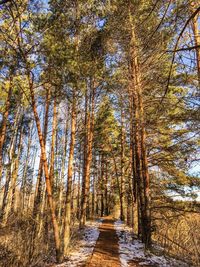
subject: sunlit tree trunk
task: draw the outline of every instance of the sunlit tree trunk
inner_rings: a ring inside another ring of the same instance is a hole
[[[51,149],[50,162],[50,166],[49,175],[52,188],[53,192],[54,190],[55,185],[54,176],[54,172],[55,156],[55,145],[56,141],[57,121],[57,106],[56,99],[54,99],[53,110],[53,115],[52,128],[52,132]]]
[[[45,223],[44,212],[45,212],[46,200],[46,184],[44,184],[43,189],[41,186],[41,194],[40,209],[39,208],[40,214],[40,218],[38,228],[38,233],[34,233],[37,234],[38,238],[41,235],[42,231],[43,224]]]
[[[70,145],[69,152],[68,167],[67,186],[66,194],[65,213],[64,233],[63,244],[63,251],[64,255],[66,255],[70,240],[70,235],[71,215],[71,208],[72,188],[72,182],[73,170],[74,150],[75,143],[76,127],[76,118],[77,114],[76,109],[76,102],[75,87],[73,90],[73,96],[71,114],[71,126]]]
[[[199,87],[200,89],[200,32],[199,15],[197,15],[193,18],[192,23],[192,27],[194,35],[194,41],[196,48],[196,53],[197,69],[198,77]],[[194,1],[191,1],[190,4],[190,8],[192,12],[193,13],[200,5],[200,1],[198,0]]]
[[[63,141],[63,155],[61,169],[60,179],[59,194],[59,202],[58,207],[59,205],[58,212],[58,218],[60,222],[61,218],[61,217],[63,205],[62,204],[63,200],[64,182],[65,167],[67,152],[68,134],[68,128],[69,112],[69,108],[68,111],[66,118],[65,127],[65,129]]]
[[[85,163],[83,177],[82,191],[81,212],[80,225],[81,227],[85,225],[86,219],[86,211],[89,198],[90,176],[90,168],[92,160],[92,149],[93,139],[94,123],[94,119],[95,99],[95,90],[93,82],[91,81],[91,92],[89,104],[90,108],[87,115],[85,120],[86,122],[86,129],[85,150],[85,160],[84,165]],[[87,98],[86,101],[87,103]],[[87,107],[86,110],[88,109]]]
[[[0,185],[1,183],[2,176],[3,164],[3,148],[4,142],[6,135],[7,122],[9,113],[11,97],[12,89],[12,78],[10,78],[10,82],[9,87],[8,94],[5,106],[5,111],[3,115],[2,126],[1,124],[0,133]]]
[[[38,207],[42,199],[42,192],[43,188],[42,187],[42,182],[43,168],[42,153],[40,156],[39,168],[38,171],[37,181],[34,196],[34,207],[33,211],[34,217],[36,216]],[[48,87],[46,90],[45,113],[44,120],[43,139],[44,137],[44,144],[46,145],[47,132],[48,128],[48,123],[49,119],[48,114],[49,114],[50,98],[50,91]]]
[[[141,82],[141,76],[139,62],[139,57],[137,49],[137,42],[136,38],[133,18],[131,14],[131,10],[129,8],[129,13],[131,32],[131,55],[132,69],[133,73],[132,76],[134,99],[136,125],[135,126],[135,135],[136,157],[137,181],[139,177],[138,187],[138,191],[140,200],[141,214],[142,240],[147,248],[151,245],[151,226],[150,203],[150,188],[148,168],[148,164],[146,150],[146,132],[145,128],[144,115]]]
[[[23,129],[22,124],[20,128],[19,138],[18,149],[17,147],[16,151],[13,151],[17,156],[16,158],[12,159],[11,168],[9,173],[10,175],[9,180],[10,180],[8,189],[7,190],[6,198],[5,201],[5,205],[3,208],[3,218],[2,222],[4,226],[7,222],[10,212],[12,208],[12,201],[13,195],[16,185],[17,175],[18,177],[19,160],[21,152],[22,144]],[[16,139],[16,144],[17,142],[17,137]],[[13,146],[15,147],[15,145]],[[13,149],[15,150],[15,148]]]
[[[85,196],[86,184],[86,175],[85,177],[86,171],[87,160],[88,148],[88,139],[89,134],[88,134],[89,110],[89,102],[88,91],[88,87],[86,84],[85,98],[85,102],[84,127],[84,131],[83,150],[83,161],[82,180],[82,185],[81,196],[81,200],[80,219],[80,226],[81,228],[84,224],[84,217],[86,213],[86,210],[84,211],[84,204],[86,209]]]
[[[32,172],[30,178],[30,186],[28,200],[27,210],[29,211],[33,211],[34,205],[33,207],[34,203],[34,183],[33,185],[34,179],[34,170],[36,161],[37,153],[37,149],[34,149],[33,152],[33,154],[31,158],[30,165]]]
[[[96,189],[96,185],[97,181],[96,183],[98,172],[97,174],[98,170],[97,161],[96,155],[94,152],[94,161],[93,165],[94,164],[93,168],[94,168],[93,174],[92,187],[92,198],[91,202],[92,200],[91,210],[91,214],[94,219],[95,216],[95,205],[97,200],[96,191],[97,191]]]
[[[30,157],[31,146],[32,140],[32,125],[29,130],[28,139],[28,144],[27,148],[25,164],[23,170],[22,180],[21,187],[20,192],[21,190],[22,198],[21,202],[22,204],[22,208],[24,211],[26,204],[26,195],[27,179],[27,174],[28,168]]]
[[[8,203],[8,199],[10,198],[11,190],[12,176],[15,164],[15,155],[17,140],[18,131],[19,127],[19,122],[21,115],[21,105],[17,110],[15,117],[14,123],[12,129],[12,137],[10,143],[9,151],[8,156],[9,160],[9,164],[7,168],[6,176],[6,180],[4,188],[3,196],[3,200],[1,212],[1,216],[2,224],[5,225],[7,221],[7,215],[8,215],[7,211]]]
[[[21,127],[19,139],[17,154],[17,157],[15,163],[14,170],[12,175],[11,190],[12,191],[11,195],[12,195],[10,200],[8,201],[12,203],[8,205],[12,206],[11,207],[11,210],[14,211],[15,209],[16,190],[16,186],[18,175],[20,159],[22,149],[24,133],[23,132],[23,125],[21,125]],[[22,122],[23,124],[23,121]]]
[[[44,172],[45,175],[46,187],[48,202],[51,214],[52,223],[54,232],[54,236],[56,249],[56,254],[57,262],[60,262],[62,257],[60,245],[59,227],[58,224],[55,211],[55,205],[52,193],[52,188],[49,175],[47,159],[44,138],[42,132],[40,121],[38,114],[37,109],[34,92],[33,84],[32,80],[30,76],[30,72],[28,70],[28,77],[29,87],[31,99],[32,108],[34,115],[35,120],[38,133],[42,157]]]

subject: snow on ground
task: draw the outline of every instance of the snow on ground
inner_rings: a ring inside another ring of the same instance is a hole
[[[91,256],[97,240],[99,236],[99,226],[102,222],[102,220],[100,219],[96,221],[87,221],[86,226],[83,231],[82,238],[76,245],[76,247],[71,251],[70,251],[66,262],[56,266],[59,267],[75,267],[82,266],[82,264],[86,262]]]
[[[133,261],[138,262],[139,265],[148,265],[162,267],[185,267],[190,266],[185,263],[168,257],[162,256],[157,256],[148,252],[145,253],[144,247],[143,243],[139,240],[137,239],[133,239],[133,235],[131,232],[131,228],[127,226],[119,220],[115,222],[115,229],[117,233],[119,239],[118,244],[119,242],[119,250],[121,265],[121,267],[127,267],[129,266],[129,262]]]

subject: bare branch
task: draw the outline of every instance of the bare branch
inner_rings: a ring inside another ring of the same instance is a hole
[[[174,50],[169,50],[166,52],[173,52],[174,53],[182,51],[190,51],[191,50],[200,48],[200,45],[195,45],[197,46],[194,46],[183,48],[178,49]]]
[[[171,64],[168,78],[167,83],[166,89],[162,98],[161,103],[161,105],[168,91],[169,86],[172,72],[172,70],[175,58],[175,54],[180,40],[186,28],[190,22],[200,11],[200,5],[192,14],[186,22],[178,37],[177,42],[176,42],[173,54],[173,56]]]

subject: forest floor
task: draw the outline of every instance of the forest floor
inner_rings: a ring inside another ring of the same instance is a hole
[[[102,219],[95,222],[88,222],[82,234],[82,240],[79,241],[79,245],[73,248],[73,249],[69,254],[69,256],[66,262],[60,265],[56,265],[56,267],[145,267],[149,266],[154,267],[170,267],[168,266],[177,267],[187,267],[188,265],[183,262],[181,262],[163,255],[157,256],[149,252],[145,251],[144,247],[140,240],[137,239],[133,236],[131,228],[127,226],[120,221],[116,221],[110,217],[106,217]]]

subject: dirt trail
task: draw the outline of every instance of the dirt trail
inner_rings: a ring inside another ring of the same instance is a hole
[[[122,266],[120,264],[118,248],[118,238],[116,232],[114,228],[114,219],[113,221],[110,217],[106,217],[108,218],[105,218],[99,229],[100,231],[99,237],[95,246],[93,254],[90,260],[86,266],[89,267],[118,267]]]
[[[100,233],[91,258],[88,261],[86,265],[82,265],[85,267],[122,267],[121,263],[120,262],[119,254],[118,237],[115,229],[114,228],[114,220],[110,217],[105,217],[99,229]],[[142,259],[137,258],[133,260],[128,263],[130,267],[156,267],[156,265],[141,264]]]

